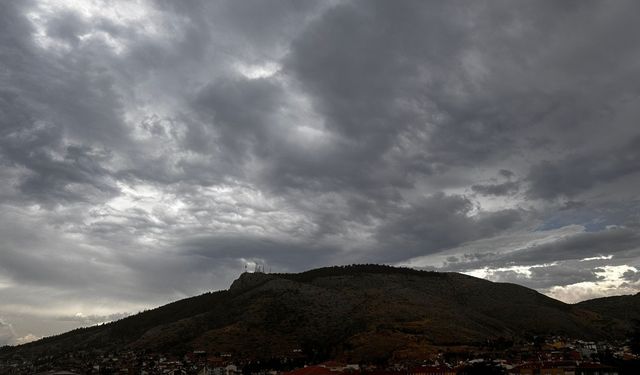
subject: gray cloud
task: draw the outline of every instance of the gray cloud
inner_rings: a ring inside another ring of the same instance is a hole
[[[581,267],[578,263],[572,262],[566,262],[559,265],[532,267],[528,270],[532,273],[528,276],[514,271],[496,271],[492,273],[491,278],[493,281],[517,283],[531,288],[542,289],[546,289],[558,285],[569,285],[584,282],[594,282],[601,281],[605,278],[596,273],[597,269]]]
[[[16,339],[16,335],[11,325],[1,320],[0,321],[0,346],[10,345],[14,344]]]
[[[499,196],[508,195],[517,192],[519,189],[519,182],[508,181],[503,183],[497,184],[475,184],[470,187],[476,193],[484,195],[490,195]]]
[[[58,320],[65,322],[71,322],[78,323],[84,326],[88,326],[105,323],[122,319],[130,315],[126,313],[116,313],[103,316],[97,315],[87,315],[89,316],[81,315],[63,316],[57,317],[57,321]]]
[[[632,282],[636,282],[640,281],[640,272],[635,271],[631,270],[627,270],[629,271],[624,272],[623,277],[626,281]]]
[[[0,93],[0,110],[3,115],[0,121],[0,162],[6,167],[19,169],[21,177],[14,182],[17,189],[23,196],[46,203],[54,203],[60,200],[90,200],[95,196],[109,196],[118,192],[103,165],[109,158],[109,151],[105,151],[105,147],[114,148],[119,144],[127,144],[127,130],[121,122],[121,105],[112,88],[112,80],[98,68],[85,61],[64,60],[40,50],[29,36],[35,31],[25,18],[16,15],[20,10],[5,4],[2,16],[12,19],[3,23],[2,50],[5,56],[2,63],[5,70],[12,73],[1,76],[3,88]]]
[[[519,222],[522,218],[520,212],[516,210],[503,210],[491,213],[485,213],[472,218],[469,214],[474,207],[472,201],[463,196],[449,196],[442,194],[436,194],[410,206],[399,210],[387,220],[385,224],[377,231],[378,240],[382,243],[389,243],[389,247],[396,250],[392,252],[387,252],[385,247],[385,257],[393,256],[395,261],[432,253],[456,246],[464,242],[490,236],[510,228]]]
[[[636,252],[640,244],[640,238],[635,230],[621,228],[589,233],[584,233],[551,243],[537,246],[520,254],[516,254],[510,257],[510,261],[519,264],[530,264],[550,262],[555,260],[576,259],[586,258],[594,256],[611,254],[623,256],[628,252]]]
[[[224,259],[231,260],[241,258],[250,261],[267,265],[274,264],[278,270],[308,269],[318,267],[327,264],[339,254],[340,249],[334,248],[314,246],[307,243],[302,244],[278,242],[267,238],[253,238],[246,236],[242,238],[226,237],[203,237],[190,239],[181,244],[187,254],[194,254],[214,262]]]
[[[534,265],[569,260],[579,260],[588,258],[612,255],[616,258],[637,258],[640,245],[640,238],[635,230],[626,228],[616,228],[595,232],[585,232],[562,238],[552,242],[535,245],[517,251],[504,254],[482,254],[478,259],[475,255],[470,255],[472,262],[465,266],[471,269],[484,265],[496,268],[518,265]]]
[[[640,66],[635,37],[637,2],[538,2],[514,6],[509,2],[338,1],[318,3],[291,1],[156,1],[127,3],[127,11],[115,11],[121,4],[47,7],[37,1],[0,3],[0,178],[4,182],[0,188],[0,298],[7,303],[3,316],[30,316],[34,327],[35,311],[51,311],[51,324],[62,329],[228,285],[248,262],[265,262],[278,271],[295,271],[333,263],[402,262],[415,257],[441,257],[447,270],[530,267],[530,279],[510,270],[494,272],[494,278],[519,282],[541,290],[583,281],[598,281],[594,268],[638,264],[637,184],[639,180],[638,81]],[[506,248],[526,237],[547,239],[518,249]],[[56,316],[97,317],[75,322],[60,322]],[[32,334],[23,320],[15,337]],[[60,305],[60,298],[73,302],[74,312]],[[600,255],[613,255],[612,259],[579,260]],[[636,277],[629,272],[623,278],[632,283]],[[499,250],[485,243],[507,244]]]
[[[532,198],[552,199],[562,196],[572,197],[598,184],[606,183],[640,171],[640,137],[636,137],[612,149],[601,152],[578,155],[572,155],[556,162],[544,161],[531,167],[528,178],[531,182],[528,193]]]

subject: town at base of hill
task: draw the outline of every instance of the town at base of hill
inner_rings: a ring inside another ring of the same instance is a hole
[[[167,354],[126,351],[106,353],[82,351],[74,355],[69,354],[61,358],[45,357],[32,361],[16,358],[4,362],[0,367],[0,374],[36,374],[59,375],[111,374],[230,375],[470,375],[474,374],[531,375],[613,375],[638,374],[640,370],[640,357],[632,352],[628,346],[618,346],[605,342],[593,342],[556,337],[537,337],[531,342],[519,345],[511,343],[488,343],[479,347],[457,347],[440,351],[422,359],[391,361],[387,363],[348,363],[333,360],[312,364],[297,350],[286,357],[252,360],[237,358],[229,353],[208,353],[204,351],[194,351],[179,357]]]

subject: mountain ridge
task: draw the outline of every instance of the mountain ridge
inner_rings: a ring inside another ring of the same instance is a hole
[[[181,300],[107,324],[79,329],[24,345],[1,349],[0,357],[15,355],[34,357],[83,350],[102,350],[125,349],[180,353],[196,350],[230,353],[240,357],[265,357],[289,354],[296,349],[315,358],[342,358],[348,360],[370,360],[379,356],[413,357],[438,347],[450,345],[472,345],[491,339],[523,340],[536,334],[557,334],[588,339],[622,339],[631,325],[631,320],[640,318],[640,310],[627,309],[637,315],[620,316],[611,313],[612,308],[599,307],[603,301],[596,301],[591,304],[566,304],[519,285],[493,282],[457,273],[443,273],[377,265],[327,267],[293,274],[263,273],[244,273],[226,290],[206,293]],[[640,297],[626,303],[640,306]]]

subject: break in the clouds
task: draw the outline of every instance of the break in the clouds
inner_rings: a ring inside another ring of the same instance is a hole
[[[102,322],[202,291],[225,288],[247,265],[263,264],[274,271],[296,271],[332,264],[381,262],[472,274],[494,280],[520,283],[569,302],[597,296],[637,292],[640,287],[640,199],[636,188],[640,183],[640,49],[636,43],[638,2],[544,1],[516,4],[506,1],[327,1],[168,1],[32,0],[0,3],[0,301],[0,344],[15,344],[82,325]]]

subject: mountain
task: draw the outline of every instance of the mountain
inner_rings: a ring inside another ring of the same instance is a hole
[[[581,302],[575,305],[579,308],[592,311],[604,316],[618,319],[631,326],[636,321],[640,321],[640,293],[634,295],[630,295],[607,297],[594,299]]]
[[[519,340],[539,334],[556,334],[585,339],[613,339],[623,337],[628,327],[625,316],[612,313],[615,308],[605,308],[606,303],[569,305],[545,296],[535,291],[515,284],[497,283],[457,273],[441,273],[374,265],[323,268],[296,274],[243,273],[226,291],[213,292],[182,300],[108,324],[80,329],[13,348],[3,348],[0,357],[19,355],[30,358],[76,351],[125,349],[180,353],[196,349],[233,354],[237,357],[251,358],[290,355],[295,350],[315,358],[340,358],[349,361],[415,357],[443,346],[478,344],[488,339]]]

